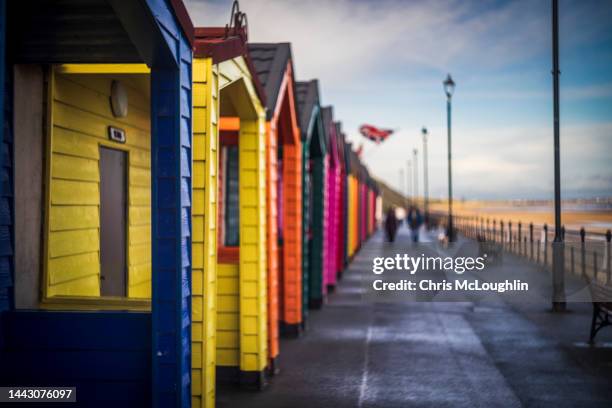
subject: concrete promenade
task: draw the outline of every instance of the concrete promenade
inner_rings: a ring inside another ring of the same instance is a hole
[[[385,407],[612,407],[612,327],[604,328],[598,336],[598,346],[586,346],[591,314],[591,304],[569,304],[570,313],[559,315],[550,313],[547,302],[384,303],[365,302],[362,297],[361,277],[372,269],[372,257],[411,252],[408,231],[402,228],[394,245],[383,243],[380,232],[364,245],[344,275],[338,287],[322,310],[311,312],[308,330],[299,340],[284,340],[281,345],[281,373],[272,379],[266,390],[257,392],[222,389],[218,391],[217,407]],[[532,273],[527,261],[515,260],[513,265],[523,273]]]

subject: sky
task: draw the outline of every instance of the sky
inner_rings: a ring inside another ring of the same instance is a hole
[[[348,138],[355,146],[364,145],[363,158],[371,173],[396,188],[412,192],[415,184],[405,181],[400,187],[400,168],[405,173],[414,148],[418,149],[417,169],[418,193],[423,194],[422,127],[428,128],[429,191],[431,197],[445,198],[447,189],[447,139],[446,102],[442,82],[450,72],[456,84],[452,105],[453,196],[467,199],[551,199],[553,195],[553,146],[551,1],[537,0],[499,1],[431,0],[243,0],[239,6],[248,16],[249,42],[291,42],[297,80],[319,79],[322,105],[333,105],[335,120],[340,120]],[[560,64],[561,183],[563,198],[612,197],[612,0],[559,0]],[[185,0],[195,26],[224,26],[229,20],[231,0]],[[396,133],[381,145],[375,145],[359,135],[358,126],[365,123],[396,129]]]

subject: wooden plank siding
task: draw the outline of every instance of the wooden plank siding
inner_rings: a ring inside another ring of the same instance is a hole
[[[217,366],[238,368],[242,372],[262,372],[267,365],[268,345],[268,315],[267,311],[268,293],[267,283],[266,222],[266,149],[265,112],[254,87],[250,71],[243,56],[219,63],[219,103],[240,119],[240,126],[238,139],[239,159],[239,264],[218,263],[217,305],[217,329],[216,362]]]
[[[267,211],[267,261],[268,275],[267,279],[268,283],[268,323],[269,359],[275,359],[279,354],[279,321],[280,317],[279,312],[280,308],[279,301],[279,281],[278,232],[278,160],[277,156],[278,142],[277,131],[275,122],[266,122],[266,189]]]
[[[152,351],[153,365],[152,398],[154,407],[180,406],[188,408],[191,404],[191,294],[192,243],[191,238],[192,184],[191,168],[192,157],[192,47],[168,3],[163,0],[146,0],[173,58],[167,65],[153,66],[151,72],[152,114],[152,200],[153,270]]]
[[[339,211],[339,187],[340,179],[338,166],[330,157],[334,153],[333,149],[329,149],[333,151],[328,156],[328,160],[330,164],[328,168],[327,180],[328,206],[328,213],[327,217],[328,221],[326,239],[328,251],[328,263],[326,267],[327,281],[327,285],[336,285],[337,281],[337,253],[338,239]]]
[[[353,175],[349,175],[348,178],[348,255],[350,259],[354,255],[355,249],[357,227],[356,223],[357,209],[356,192],[357,194],[357,185],[355,177]]]
[[[193,62],[193,195],[192,223],[193,233],[192,298],[192,407],[215,407],[215,378],[217,355],[216,341],[217,337],[217,285],[219,280],[217,270],[217,189],[219,130],[218,66],[213,64],[211,59],[195,58]]]
[[[259,109],[259,119],[241,121],[239,149],[240,227],[240,279],[239,283],[240,299],[240,363],[241,371],[261,372],[266,367],[268,354],[267,331],[266,231],[265,148],[264,116],[263,109]]]
[[[14,282],[13,278],[14,246],[14,231],[13,162],[13,133],[12,129],[13,123],[13,86],[12,75],[0,76],[0,83],[4,88],[1,98],[0,109],[3,114],[2,123],[2,141],[0,145],[0,177],[2,181],[0,187],[0,313],[9,310],[13,307]],[[0,19],[0,47],[4,48],[4,12]],[[0,69],[4,73],[5,66],[2,58]],[[2,327],[0,323],[0,338],[3,338]],[[0,349],[3,346],[0,339]],[[3,1],[2,7],[6,7]]]
[[[279,318],[284,327],[289,331],[299,333],[299,326],[302,321],[302,210],[302,147],[299,127],[297,121],[297,108],[295,99],[292,69],[292,64],[290,60],[286,66],[276,105],[274,117],[269,121],[270,139],[269,148],[273,148],[274,143],[282,144],[282,188],[283,246],[281,250],[282,262],[280,262],[277,282],[282,282],[282,287],[278,287],[279,297]],[[269,239],[274,241],[279,238],[273,232],[277,229],[272,225],[269,229]],[[278,187],[272,180],[267,180],[271,185],[269,191],[274,196]],[[272,177],[278,166],[269,163],[270,168],[268,172]],[[268,220],[276,224],[276,218],[271,221],[273,210],[268,212]],[[278,154],[276,149],[268,153],[268,157]],[[274,256],[272,248],[268,248],[269,256]],[[268,194],[268,203],[273,198]],[[278,283],[272,282],[269,286],[274,286]]]
[[[309,246],[310,242],[309,235],[309,227],[311,220],[311,184],[312,180],[309,169],[310,151],[310,147],[311,139],[307,138],[302,138],[302,203],[302,268],[302,321],[305,322],[308,316],[309,302],[309,282],[310,276],[309,272],[310,266],[310,255]]]
[[[298,137],[298,143],[283,145],[283,217],[284,221],[283,232],[283,312],[282,321],[290,325],[296,325],[302,322],[302,269],[301,249],[302,243],[302,176],[301,169],[302,147]]]
[[[352,255],[354,256],[358,249],[359,245],[360,223],[360,187],[359,180],[356,176],[352,176],[353,184],[352,192],[353,214],[353,223],[352,250]]]
[[[312,211],[313,219],[311,222],[312,233],[311,244],[310,265],[309,294],[311,307],[320,308],[326,291],[325,271],[327,262],[326,233],[326,219],[328,207],[326,186],[327,168],[327,161],[325,156],[319,156],[311,159],[312,167],[312,199],[313,207]]]
[[[235,264],[218,264],[217,312],[217,333],[216,356],[216,364],[220,366],[225,366],[236,367],[240,366],[240,346],[239,342],[240,332],[240,321],[239,314],[240,310],[239,287],[239,265]]]
[[[128,184],[128,298],[151,298],[151,196],[150,121],[148,80],[134,76],[80,75],[52,74],[51,131],[47,154],[49,183],[48,244],[46,262],[47,279],[45,283],[46,296],[77,296],[100,297],[99,222],[100,191],[99,149],[102,145],[126,151],[129,157]],[[111,84],[114,79],[119,79],[127,86],[129,103],[128,114],[125,118],[114,118],[109,103]],[[109,143],[107,134],[109,124],[126,130],[126,144]]]

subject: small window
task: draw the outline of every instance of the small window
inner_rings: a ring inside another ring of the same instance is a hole
[[[218,213],[219,227],[219,252],[218,256],[219,262],[224,263],[228,262],[233,263],[238,261],[239,235],[239,225],[240,221],[239,206],[239,163],[238,132],[230,131],[222,131],[220,134],[220,150],[218,179],[219,187]]]
[[[100,290],[102,296],[110,296],[127,297],[127,292],[127,213],[127,152],[104,147],[100,147],[100,158],[99,162],[100,176]]]
[[[223,153],[224,175],[224,191],[225,195],[224,200],[225,205],[224,212],[224,246],[239,246],[239,186],[238,179],[239,165],[238,154],[238,146],[235,145],[231,146],[222,146]]]

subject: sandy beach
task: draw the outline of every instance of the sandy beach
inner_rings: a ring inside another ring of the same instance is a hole
[[[515,223],[520,221],[525,224],[532,222],[537,225],[547,224],[551,226],[554,222],[554,209],[551,202],[491,201],[466,200],[453,202],[453,212],[458,215],[474,215],[506,222],[511,221]],[[605,233],[608,229],[612,229],[612,208],[609,203],[585,202],[567,202],[562,204],[562,221],[567,230],[579,230],[582,226],[589,232],[596,232]],[[447,212],[447,204],[444,200],[430,203],[431,211]]]

